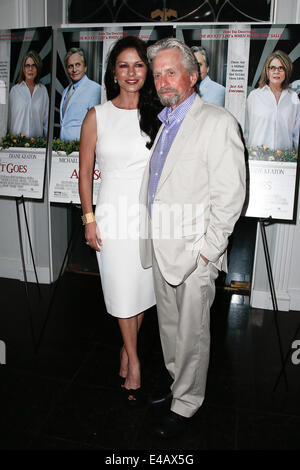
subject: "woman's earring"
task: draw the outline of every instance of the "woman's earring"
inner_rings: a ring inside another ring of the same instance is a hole
[[[117,84],[118,83],[116,78],[114,78],[114,83]]]

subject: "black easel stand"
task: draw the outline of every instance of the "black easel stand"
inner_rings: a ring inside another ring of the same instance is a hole
[[[25,207],[25,203],[23,195],[16,199],[16,206],[18,227],[20,247],[21,256],[23,272],[25,285],[25,290],[28,307],[31,333],[34,350],[36,346],[35,343],[35,339],[33,325],[32,311],[29,298],[28,283],[25,263],[23,242],[19,206],[20,202],[23,206],[24,216],[25,218],[26,228],[30,249],[35,275],[37,288],[39,293],[39,299],[41,298],[41,294],[40,285],[38,281],[37,273],[34,258],[31,240],[28,224],[28,221]]]
[[[76,231],[71,234],[64,257],[60,270],[57,280],[52,284],[51,293],[45,320],[42,327],[35,349],[35,354],[37,354],[41,344],[48,321],[49,320],[51,311],[57,290],[64,271],[65,265],[67,258],[71,251],[71,248],[74,242],[77,238],[79,234],[81,229],[79,224]]]
[[[283,352],[281,339],[278,322],[278,307],[275,290],[270,259],[265,228],[273,223],[271,215],[269,218],[265,219],[260,218],[259,221],[262,237],[265,257],[268,277],[270,288],[271,295],[274,314],[275,324],[278,339],[280,355],[282,367],[280,375],[284,374],[285,385],[288,390],[288,385],[286,373],[285,368],[285,361],[283,356]],[[273,389],[275,391],[278,383],[278,379]]]

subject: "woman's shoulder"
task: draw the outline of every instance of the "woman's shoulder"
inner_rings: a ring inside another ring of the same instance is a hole
[[[250,92],[249,96],[252,95],[252,96],[256,96],[261,94],[268,90],[268,86],[266,85],[265,85],[262,87],[255,88]]]
[[[294,107],[296,106],[299,110],[300,106],[300,100],[298,95],[296,91],[295,91],[290,88],[286,88],[286,93],[285,98],[286,96],[286,102],[288,102]]]
[[[260,87],[256,88],[251,91],[250,92],[247,98],[247,100],[248,104],[254,101],[258,100],[260,101],[265,92],[269,90],[266,89],[266,86],[262,87]]]
[[[40,82],[36,84],[36,86],[40,91],[42,93],[48,96],[48,92],[46,86]]]
[[[23,87],[23,83],[25,82],[20,82],[22,83],[17,83],[14,85],[12,87],[10,91],[10,93],[14,93],[19,90]]]
[[[99,115],[108,111],[111,106],[111,101],[107,101],[104,103],[97,104],[91,108],[95,110],[97,115]]]
[[[291,88],[289,87],[288,86],[287,90],[289,94],[292,98],[296,98],[295,97],[299,99],[298,96],[297,92]]]
[[[95,105],[94,108],[97,110],[102,110],[108,108],[110,108],[112,104],[110,100],[104,103]]]
[[[11,101],[13,100],[17,100],[15,101],[18,102],[18,100],[22,100],[27,96],[26,91],[24,84],[24,82],[20,82],[22,83],[17,83],[11,87],[13,88],[10,89],[9,96]]]
[[[95,110],[95,113],[98,118],[103,117],[103,115],[107,115],[107,113],[109,113],[113,107],[111,101],[107,101],[104,103],[96,105],[92,108],[90,108]]]

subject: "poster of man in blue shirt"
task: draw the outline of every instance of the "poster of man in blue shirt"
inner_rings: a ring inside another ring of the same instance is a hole
[[[97,83],[89,79],[86,74],[87,67],[85,54],[83,49],[74,47],[68,51],[64,59],[66,70],[71,82],[63,91],[60,106],[60,139],[66,141],[79,140],[82,123],[88,110],[94,106],[100,103],[101,95],[101,86]]]
[[[193,52],[199,65],[200,78],[199,89],[200,95],[203,100],[220,106],[224,107],[225,103],[225,92],[226,90],[224,86],[212,80],[208,75],[209,71],[209,62],[207,53],[206,49],[200,46],[192,46],[191,49]]]

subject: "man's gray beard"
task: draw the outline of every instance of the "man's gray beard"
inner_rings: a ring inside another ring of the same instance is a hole
[[[159,98],[163,106],[171,107],[177,104],[180,98],[179,94],[176,94],[172,96],[164,96],[162,93],[161,95],[158,93]]]

